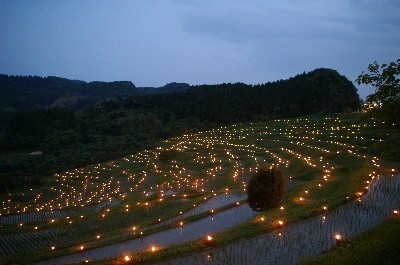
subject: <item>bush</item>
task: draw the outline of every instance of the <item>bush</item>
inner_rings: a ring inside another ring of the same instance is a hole
[[[279,170],[273,168],[268,170],[260,170],[253,176],[249,182],[247,189],[249,206],[255,211],[264,211],[278,206],[279,203],[283,197],[285,192],[285,180],[282,174]]]

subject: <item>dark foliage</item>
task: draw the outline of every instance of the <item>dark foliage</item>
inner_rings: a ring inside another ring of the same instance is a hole
[[[156,93],[174,93],[181,92],[185,91],[190,88],[190,85],[186,83],[181,83],[171,82],[173,83],[168,83],[168,84],[162,87],[154,88],[156,87],[138,87],[138,90],[145,94]]]
[[[268,170],[259,170],[251,179],[247,187],[248,201],[250,207],[255,211],[265,211],[272,208],[277,207],[282,199],[285,193],[285,180],[282,174],[279,170],[273,168]]]
[[[230,84],[210,85],[194,86],[184,92],[178,93],[152,94],[142,97],[131,98],[129,103],[130,107],[135,109],[156,110],[162,113],[172,113],[178,119],[189,117],[193,117],[203,121],[210,121],[220,124],[245,121],[252,119],[258,115],[262,115],[281,118],[286,117],[293,117],[322,112],[328,113],[359,110],[360,106],[360,99],[354,86],[349,80],[330,69],[318,69],[309,73],[305,73],[289,79],[261,85],[250,86],[242,83]]]
[[[61,92],[84,95],[87,101],[117,95],[120,90],[122,94],[134,91],[134,85],[129,82],[114,82],[110,83],[73,81],[59,78],[19,77],[0,76],[1,91],[5,91],[6,97],[0,99],[0,144],[0,193],[5,183],[9,189],[42,182],[48,176],[57,172],[117,158],[145,149],[151,148],[161,139],[184,133],[237,122],[274,118],[293,117],[322,112],[339,112],[359,109],[359,97],[353,84],[334,70],[326,69],[319,69],[286,80],[254,86],[239,83],[235,84],[205,85],[187,88],[186,84],[171,83],[165,87],[177,93],[156,93],[144,95],[139,93],[134,93],[126,99],[109,98],[98,102],[79,112],[62,108],[27,108],[31,106],[49,106],[59,97]],[[34,156],[27,154],[37,150],[43,151],[44,155]],[[8,82],[7,88],[3,85]]]
[[[56,77],[48,77],[44,78],[36,76],[16,76],[0,75],[0,108],[4,108],[27,109],[35,107],[66,107],[72,109],[82,109],[99,100],[109,98],[125,98],[135,93],[139,93],[135,86],[130,81],[108,82],[87,82]]]
[[[375,92],[367,97],[367,103],[377,103],[380,107],[373,110],[373,115],[378,118],[390,123],[400,126],[400,58],[395,62],[391,62],[387,64],[382,64],[381,66],[376,62],[368,66],[368,73],[361,72],[356,81],[359,84],[364,84],[371,85],[375,88]]]

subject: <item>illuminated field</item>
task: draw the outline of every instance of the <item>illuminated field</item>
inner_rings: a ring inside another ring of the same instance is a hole
[[[397,133],[395,129],[385,127],[373,120],[363,120],[355,115],[339,118],[332,117],[291,119],[233,125],[208,131],[184,135],[164,141],[155,150],[148,150],[116,160],[56,174],[42,187],[29,189],[20,194],[12,194],[1,198],[1,215],[0,256],[9,261],[25,261],[34,255],[38,259],[66,254],[139,237],[141,232],[147,234],[174,226],[181,226],[185,223],[211,213],[210,206],[213,212],[242,203],[243,195],[249,176],[261,167],[278,167],[287,178],[287,184],[296,183],[285,198],[281,208],[254,218],[250,223],[269,223],[268,227],[256,229],[256,233],[284,223],[303,219],[338,206],[364,194],[367,183],[372,177],[397,172],[396,167],[385,163],[374,152],[372,146]],[[237,201],[215,202],[210,199],[225,193],[238,193]],[[201,204],[207,201],[211,203],[196,211]]]

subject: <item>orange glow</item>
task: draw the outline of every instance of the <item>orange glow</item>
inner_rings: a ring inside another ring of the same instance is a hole
[[[209,235],[207,235],[207,241],[212,241],[213,239],[214,238]]]
[[[131,260],[130,256],[126,255],[124,258],[125,261],[127,262]]]

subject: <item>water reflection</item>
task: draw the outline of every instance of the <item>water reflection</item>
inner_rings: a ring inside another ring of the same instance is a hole
[[[337,235],[351,237],[375,226],[391,215],[393,209],[400,205],[400,176],[394,177],[382,177],[372,182],[369,187],[369,192],[362,198],[362,202],[356,201],[343,206],[329,213],[308,220],[304,222],[288,226],[256,238],[247,240],[242,240],[236,243],[216,249],[212,249],[205,253],[191,256],[162,264],[173,264],[244,264],[297,264],[302,258],[314,256],[334,246],[337,242]]]

